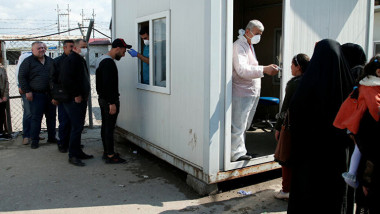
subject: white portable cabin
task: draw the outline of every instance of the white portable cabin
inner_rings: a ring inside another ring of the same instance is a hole
[[[335,39],[341,43],[351,42],[361,45],[367,53],[372,53],[373,0],[194,0],[113,0],[112,34],[113,38],[122,38],[141,54],[143,45],[139,35],[139,29],[143,26],[149,26],[150,70],[150,84],[146,85],[141,83],[141,61],[126,54],[117,64],[119,71],[119,80],[121,108],[117,123],[117,138],[128,139],[151,153],[188,173],[188,182],[202,194],[215,190],[216,183],[281,167],[274,161],[273,154],[276,145],[271,143],[271,148],[250,161],[230,162],[231,137],[232,45],[238,34],[238,29],[244,28],[250,19],[258,19],[266,26],[261,41],[255,48],[259,63],[265,65],[273,63],[278,64],[278,58],[283,69],[282,78],[266,77],[262,79],[262,89],[261,96],[283,97],[286,83],[291,77],[291,60],[294,55],[302,52],[311,56],[316,42],[325,38]]]

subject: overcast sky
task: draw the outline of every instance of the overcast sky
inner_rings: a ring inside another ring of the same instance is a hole
[[[70,8],[69,18],[70,20],[70,28],[78,28],[78,23],[82,23],[82,8],[83,10],[84,18],[87,19],[92,18],[93,8],[95,13],[95,29],[100,31],[109,36],[110,35],[109,26],[112,14],[111,10],[112,6],[111,0],[0,0],[0,35],[44,35],[58,32],[58,27],[57,20],[58,16],[57,9],[57,4],[61,14],[67,13],[68,4]],[[61,31],[67,30],[68,16],[60,16]],[[70,33],[72,35],[80,35],[79,29]],[[105,38],[105,36],[95,33],[95,37],[101,38]],[[84,26],[88,27],[88,21],[84,21]]]

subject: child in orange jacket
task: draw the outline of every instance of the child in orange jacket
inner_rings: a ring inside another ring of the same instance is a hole
[[[336,127],[342,129],[347,129],[351,133],[355,135],[359,129],[360,122],[367,109],[375,121],[379,121],[380,111],[380,55],[375,55],[364,68],[363,72],[359,79],[359,87],[354,90],[352,94],[344,101],[337,115],[333,124]],[[348,172],[343,173],[342,175],[347,184],[354,188],[358,188],[358,182],[356,178],[356,172],[360,162],[361,154],[357,145],[355,145],[354,151],[351,157],[350,167]]]

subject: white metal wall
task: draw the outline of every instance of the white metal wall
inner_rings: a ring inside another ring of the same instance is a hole
[[[164,11],[170,10],[171,22],[171,43],[170,47],[171,55],[171,95],[136,89],[138,62],[136,58],[131,58],[128,53],[118,64],[119,72],[121,109],[117,125],[122,128],[168,151],[201,167],[203,166],[203,158],[204,134],[208,128],[204,123],[206,105],[204,95],[207,85],[205,85],[205,44],[205,23],[204,19],[205,13],[203,0],[188,1],[184,0],[142,0],[137,1],[114,0],[114,11],[116,15],[113,20],[114,32],[114,38],[120,37],[137,49],[138,45],[138,33],[136,27],[136,18]]]
[[[284,0],[284,20],[283,18],[284,45],[283,49],[284,53],[283,62],[284,71],[282,81],[282,86],[281,97],[283,97],[287,81],[292,77],[290,72],[291,60],[294,55],[298,53],[307,53],[311,58],[316,41],[327,38],[336,40],[342,44],[349,42],[361,45],[365,51],[370,52],[372,46],[369,46],[372,35],[368,35],[371,30],[369,26],[371,22],[369,19],[371,11],[371,3],[373,6],[373,0],[288,0]]]
[[[374,17],[374,23],[373,40],[376,41],[380,41],[380,6],[377,6],[375,10]]]

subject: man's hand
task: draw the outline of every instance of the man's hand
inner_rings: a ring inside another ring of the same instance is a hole
[[[21,88],[19,88],[19,92],[20,94],[24,94],[24,93]]]
[[[76,96],[74,100],[75,102],[76,103],[81,103],[82,101],[82,97],[81,96],[77,96],[77,98]]]
[[[7,97],[3,97],[2,100],[3,102],[7,102],[8,101]]]
[[[33,101],[33,96],[32,92],[28,92],[27,94],[26,92],[26,99],[29,101]]]
[[[278,74],[279,70],[277,65],[273,64],[266,66],[264,66],[264,68],[263,72],[268,75],[273,76],[277,74]]]
[[[51,103],[56,106],[60,105],[59,104],[59,102],[57,100],[53,99],[52,99]]]
[[[130,49],[129,51],[128,49],[128,53],[133,57],[137,57],[138,53],[138,51],[137,53],[134,49]]]
[[[109,114],[112,115],[116,114],[116,109],[117,111],[116,106],[115,104],[110,104],[109,107],[110,111],[109,109]]]

